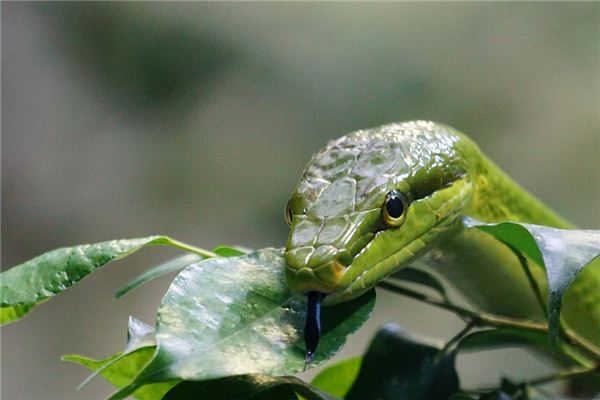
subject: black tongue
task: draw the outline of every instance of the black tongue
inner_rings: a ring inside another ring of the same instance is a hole
[[[305,370],[312,360],[314,353],[318,345],[321,334],[321,318],[320,314],[321,308],[321,301],[323,297],[323,294],[315,291],[307,292],[307,309],[304,333],[304,338],[306,347]]]

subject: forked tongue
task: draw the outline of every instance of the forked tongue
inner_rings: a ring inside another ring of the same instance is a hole
[[[304,337],[306,348],[306,353],[304,370],[306,370],[308,366],[312,361],[315,352],[318,345],[321,334],[321,301],[324,296],[321,292],[312,291],[307,293],[307,309],[304,333]]]

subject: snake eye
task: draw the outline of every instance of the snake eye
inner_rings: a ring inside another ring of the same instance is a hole
[[[292,222],[293,213],[292,212],[290,201],[288,201],[287,205],[286,203],[285,214],[285,218],[288,225],[291,226]]]
[[[401,226],[405,218],[405,212],[408,206],[405,196],[399,190],[393,190],[387,193],[382,209],[382,219],[386,226],[394,228]]]

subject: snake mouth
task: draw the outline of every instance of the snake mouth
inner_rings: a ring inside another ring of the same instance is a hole
[[[331,217],[325,217],[310,215],[297,215],[292,225],[285,254],[286,267],[285,272],[286,283],[294,292],[303,293],[314,291],[325,293],[331,293],[340,289],[339,283],[345,275],[358,252],[374,237],[376,228],[380,227],[380,208]]]
[[[285,272],[287,284],[295,291],[303,293],[318,292],[324,295],[335,292],[338,288],[338,284],[348,268],[353,258],[346,256],[335,256],[334,258],[318,266],[314,267],[305,266],[300,268],[295,268],[288,263]]]

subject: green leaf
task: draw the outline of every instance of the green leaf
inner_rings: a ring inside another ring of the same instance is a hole
[[[336,363],[322,370],[315,376],[311,382],[311,385],[332,395],[343,398],[347,394],[359,373],[362,362],[362,356],[357,356]]]
[[[194,248],[165,236],[152,236],[144,238],[121,240],[116,240],[94,244],[59,249],[48,252],[0,274],[0,316],[2,325],[13,322],[21,318],[35,306],[70,287],[90,273],[108,263],[122,258],[146,246],[171,246],[208,255],[213,253]]]
[[[307,400],[334,400],[335,398],[324,393],[295,377],[274,377],[266,375],[242,375],[206,381],[175,381],[152,384],[141,387],[132,394],[136,399],[145,400],[172,399],[170,400],[185,399],[219,400],[224,399],[232,400],[251,399],[255,400],[262,399],[298,399],[294,391],[301,393]],[[77,363],[94,371],[101,371],[100,374],[119,389],[129,383],[152,358],[155,351],[155,347],[146,347],[125,355],[119,353],[102,360],[96,360],[78,355],[64,355],[62,360]]]
[[[253,250],[244,247],[234,246],[236,247],[223,245],[215,248],[211,251],[222,257],[233,257],[245,255],[251,253]]]
[[[16,305],[4,307],[0,307],[0,325],[7,324],[18,320],[28,313],[32,308],[36,306],[36,304],[30,304],[28,305]]]
[[[266,375],[242,375],[206,381],[184,381],[169,391],[163,399],[168,400],[220,400],[225,399],[229,400],[264,399],[275,399],[279,400],[298,399],[294,392],[301,394],[305,400],[333,400],[338,399],[315,388],[298,378],[291,376],[282,376],[278,377]]]
[[[155,347],[145,347],[134,351],[124,356],[121,352],[102,360],[96,360],[79,355],[64,355],[61,360],[77,363],[93,371],[101,370],[100,374],[111,383],[118,388],[126,386],[153,357],[156,349]],[[178,382],[163,382],[145,386],[132,393],[133,397],[140,400],[159,400]]]
[[[392,280],[394,279],[406,281],[426,286],[436,291],[440,295],[443,300],[449,301],[446,291],[446,289],[441,281],[437,278],[431,274],[426,271],[417,268],[407,267],[390,276]]]
[[[365,400],[410,399],[445,400],[452,394],[458,391],[459,384],[454,365],[455,356],[453,352],[441,353],[440,348],[422,343],[408,336],[397,324],[387,324],[379,331],[371,343],[367,352],[364,357],[360,372],[353,386],[345,398],[349,400]]]
[[[545,269],[548,282],[548,291],[549,331],[551,339],[556,342],[559,333],[560,315],[563,297],[569,287],[581,271],[596,258],[600,255],[600,231],[588,230],[567,230],[529,224],[512,222],[486,223],[469,218],[465,218],[464,223],[466,227],[479,229],[520,251]],[[600,308],[598,308],[597,316],[600,323]],[[586,326],[595,325],[590,321],[586,321]]]
[[[79,385],[78,390],[80,390],[99,374],[102,374],[103,371],[127,356],[131,353],[141,348],[148,347],[156,348],[156,342],[154,328],[131,316],[130,315],[128,323],[128,336],[127,345],[125,351],[119,355],[112,357],[113,358],[98,368]]]
[[[282,249],[263,249],[252,254],[240,257],[207,259],[186,268],[173,281],[158,310],[156,336],[159,349],[155,358],[128,388],[116,394],[113,398],[122,398],[139,386],[148,383],[174,379],[193,380],[210,380],[233,375],[256,374],[289,375],[304,369],[305,348],[303,338],[306,302],[305,296],[291,292],[285,283],[284,274],[285,263]],[[374,290],[355,300],[331,307],[324,307],[322,311],[323,334],[312,365],[318,365],[333,356],[343,345],[347,336],[357,330],[370,317],[375,301]]]
[[[165,263],[156,266],[145,271],[130,281],[115,292],[115,298],[119,298],[131,291],[151,281],[171,273],[177,272],[195,262],[202,260],[204,258],[194,253],[191,253],[175,258]]]

